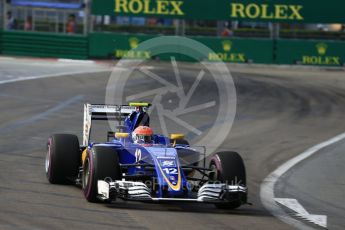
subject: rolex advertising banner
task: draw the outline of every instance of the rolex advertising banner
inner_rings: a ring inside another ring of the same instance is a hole
[[[203,57],[203,61],[215,62],[219,61],[237,63],[283,64],[321,65],[322,66],[343,66],[345,59],[345,42],[327,41],[297,40],[277,40],[274,50],[273,41],[268,39],[246,39],[224,38],[214,38],[197,36],[199,37],[190,37],[190,38],[202,43],[215,52],[209,53],[207,57]],[[176,60],[181,61],[198,61],[176,54],[164,54],[157,57],[153,57],[150,51],[145,51],[136,49],[141,42],[156,37],[152,35],[141,35],[113,33],[91,33],[89,36],[89,56],[92,58],[112,58],[119,59],[123,58],[138,59],[153,59],[158,58],[161,60],[169,60],[171,55],[175,56]]]
[[[152,59],[150,52],[142,51],[138,50],[132,51],[137,47],[139,43],[144,41],[155,37],[156,36],[142,35],[130,35],[126,34],[104,33],[90,33],[89,36],[89,56],[95,58],[114,58],[119,59],[123,58],[138,59]]]
[[[329,41],[322,41],[300,40],[286,40],[282,39],[277,41],[276,60],[276,64],[294,64],[309,65],[332,66],[340,66],[344,65],[345,59],[345,42]]]
[[[95,15],[112,15],[154,17],[161,17],[187,19],[227,20],[261,21],[284,22],[297,23],[295,22],[312,23],[345,23],[345,0],[330,0],[326,1],[320,0],[231,0],[93,0],[92,5],[92,13]]]
[[[272,52],[273,48],[272,45],[272,41],[267,39],[246,39],[242,38],[236,39],[220,38],[194,37],[195,40],[205,45],[215,52],[208,54],[207,61],[218,61],[238,63],[267,63],[267,64],[272,62]]]
[[[217,38],[195,37],[190,37],[193,39],[205,45],[213,50],[213,53],[209,53],[207,57],[203,57],[203,61],[219,61],[239,63],[272,63],[272,41],[265,39],[225,39]],[[89,37],[89,51],[90,57],[99,58],[108,58],[110,57],[118,59],[122,58],[145,59],[159,58],[161,60],[170,59],[171,55],[175,56],[176,59],[180,61],[196,61],[184,56],[177,54],[164,54],[154,58],[149,51],[143,51],[139,49],[135,49],[139,43],[154,37],[154,36],[105,33],[91,33]]]

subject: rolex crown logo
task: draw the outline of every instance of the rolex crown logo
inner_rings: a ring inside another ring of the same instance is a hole
[[[318,43],[316,46],[318,54],[320,55],[324,55],[326,53],[327,49],[327,44],[323,43]]]
[[[232,42],[228,40],[226,40],[222,42],[223,46],[223,50],[227,52],[229,52],[231,50],[232,46]]]
[[[131,49],[133,49],[137,48],[138,44],[139,44],[139,40],[137,38],[133,37],[129,39],[129,44]]]

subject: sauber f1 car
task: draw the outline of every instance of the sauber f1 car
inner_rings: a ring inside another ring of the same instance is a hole
[[[206,161],[204,148],[190,146],[182,134],[173,134],[169,137],[156,134],[152,135],[149,143],[138,143],[132,138],[135,128],[143,124],[144,120],[148,126],[148,117],[146,113],[135,115],[136,111],[149,108],[150,104],[146,103],[131,103],[127,105],[106,105],[84,104],[84,113],[83,142],[79,145],[78,137],[70,134],[55,134],[48,139],[45,169],[49,182],[55,184],[76,184],[82,188],[85,198],[90,202],[102,201],[107,202],[113,202],[117,199],[148,202],[194,202],[213,203],[219,208],[233,209],[247,203],[246,173],[243,161],[240,155],[235,152],[219,152],[214,154]],[[114,122],[115,131],[108,132],[108,138],[101,143],[91,142],[90,137],[93,120]]]

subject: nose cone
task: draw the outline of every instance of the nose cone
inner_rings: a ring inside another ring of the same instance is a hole
[[[183,192],[183,187],[185,187],[186,183],[185,177],[180,167],[180,164],[177,153],[175,148],[156,148],[152,147],[147,149],[151,154],[155,164],[155,169],[157,173],[158,181],[160,187],[162,196],[171,197],[180,196]]]

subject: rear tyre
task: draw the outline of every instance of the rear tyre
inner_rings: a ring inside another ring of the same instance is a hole
[[[227,152],[221,152],[217,153],[211,158],[210,165],[210,169],[212,170],[210,174],[210,181],[216,182],[215,181],[223,183],[230,185],[237,185],[246,186],[246,175],[245,168],[242,157],[238,153],[229,151]],[[215,204],[217,208],[226,209],[233,209],[237,208],[246,202],[247,196],[243,197],[239,197],[233,201],[227,203]]]
[[[121,173],[117,151],[109,147],[103,146],[95,146],[91,148],[93,149],[87,151],[87,155],[83,165],[82,186],[84,195],[86,199],[90,202],[96,202],[99,200],[97,199],[98,191],[97,186],[98,180],[111,180],[113,181],[121,179]]]
[[[80,164],[80,148],[78,138],[77,136],[69,134],[55,134],[48,139],[47,147],[47,151],[45,163],[45,170],[48,181],[53,184],[71,184],[73,180],[77,177],[78,173],[78,168]]]

